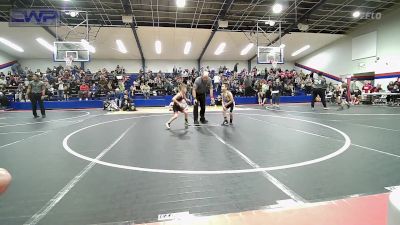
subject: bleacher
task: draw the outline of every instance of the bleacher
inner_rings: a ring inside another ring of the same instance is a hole
[[[149,84],[151,88],[150,95],[147,100],[136,82],[135,92],[133,94],[130,92],[130,88],[140,77],[140,73],[130,73],[132,74],[118,75],[114,75],[113,86],[117,85],[116,80],[123,80],[125,88],[137,107],[154,106],[168,106],[170,103],[174,93],[172,89],[176,86],[168,85],[168,82],[175,82],[175,76],[171,73],[163,73],[164,77],[169,79],[162,88],[157,88],[154,83],[157,73],[152,73]],[[74,86],[69,88],[67,94],[67,100],[60,101],[60,97],[54,84],[58,78],[52,74],[55,70],[48,72],[42,76],[52,83],[53,88],[52,92],[48,89],[46,92],[45,103],[46,108],[101,108],[104,100],[111,99],[115,99],[114,91],[109,92],[108,89],[102,89],[94,95],[90,96],[88,100],[84,99],[80,99],[78,94],[79,90],[79,86]],[[11,107],[14,109],[29,109],[31,104],[29,100],[25,102],[25,98],[19,99],[15,95],[18,91],[18,86],[8,86],[4,92],[9,100],[11,101]],[[235,96],[236,102],[238,104],[257,104],[256,90],[248,96],[244,96],[244,89],[238,92],[237,85],[235,90],[231,89]],[[310,101],[310,97],[305,95],[305,92],[298,87],[296,87],[292,96],[281,96],[281,103],[292,102],[305,102]],[[96,85],[100,85],[100,77],[99,73],[88,73],[77,79],[88,83],[99,83]],[[265,74],[262,72],[253,77],[254,80],[265,79]],[[237,74],[238,80],[234,80],[241,83],[238,84],[242,86],[243,78],[243,74]],[[214,90],[214,96],[218,97],[220,90]],[[109,73],[105,72],[106,81],[113,72]],[[214,72],[210,72],[210,77],[214,77]],[[20,84],[25,81],[20,79]],[[77,75],[71,74],[69,75],[73,77]],[[63,77],[61,74],[57,77]],[[114,77],[119,75],[119,78]],[[208,103],[211,103],[208,98]]]

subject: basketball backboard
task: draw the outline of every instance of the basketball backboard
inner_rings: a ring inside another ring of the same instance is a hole
[[[275,63],[280,64],[284,64],[283,49],[279,47],[270,47],[258,46],[257,58],[259,64],[273,64]]]
[[[66,58],[67,59],[73,58],[73,61],[80,62],[85,62],[90,61],[90,54],[88,49],[86,45],[82,42],[54,42],[54,61],[57,62],[66,62]]]

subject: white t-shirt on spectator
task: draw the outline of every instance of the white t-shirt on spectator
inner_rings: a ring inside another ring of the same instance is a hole
[[[64,90],[64,83],[62,82],[60,82],[58,86],[58,90]]]
[[[213,79],[215,84],[219,83],[217,84],[219,84],[221,80],[220,76],[219,75],[215,75]]]

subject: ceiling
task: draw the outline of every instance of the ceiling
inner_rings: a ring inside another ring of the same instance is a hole
[[[342,37],[348,32],[361,24],[366,23],[366,20],[353,18],[352,13],[356,10],[363,12],[379,12],[386,11],[400,7],[400,0],[269,0],[186,0],[185,8],[178,8],[174,0],[18,0],[0,1],[0,22],[1,36],[13,41],[25,49],[24,53],[16,52],[6,46],[0,44],[0,49],[18,58],[51,58],[51,52],[43,48],[35,41],[35,37],[41,37],[52,43],[55,39],[55,35],[63,40],[76,41],[85,37],[85,27],[79,27],[72,32],[70,27],[83,22],[82,14],[73,18],[63,14],[61,19],[64,25],[56,28],[52,27],[44,29],[40,27],[8,27],[10,8],[55,8],[61,10],[80,10],[88,12],[89,24],[89,41],[96,48],[96,52],[90,58],[107,59],[146,59],[201,60],[245,60],[254,59],[256,52],[255,46],[247,55],[241,56],[240,51],[251,42],[257,44],[257,20],[265,19],[281,20],[282,37],[280,40],[277,32],[278,26],[269,26],[263,23],[259,23],[259,29],[265,31],[258,36],[258,41],[266,45],[279,46],[280,42],[284,43],[286,47],[284,51],[285,61],[293,61]],[[127,48],[129,53],[123,54],[117,50],[115,39],[121,39]],[[293,58],[290,53],[306,45],[310,45],[311,49]],[[283,5],[283,11],[279,14],[273,14],[271,8],[276,1]],[[225,51],[220,55],[214,55],[215,48],[222,42],[226,43]],[[192,42],[191,54],[183,55],[183,49],[187,40]],[[134,24],[123,24],[121,15],[132,15]],[[307,33],[298,31],[297,25],[301,22],[310,25]],[[155,40],[160,40],[162,44],[162,54],[155,54]],[[228,21],[230,25],[224,29],[218,28],[218,21],[221,19]],[[139,41],[142,53],[138,47],[137,41]]]
[[[228,31],[254,31],[257,20],[270,18],[285,21],[282,25],[284,30],[297,22],[306,22],[311,26],[308,32],[342,34],[367,20],[354,19],[351,14],[356,10],[363,12],[380,12],[400,5],[399,0],[281,0],[186,0],[186,5],[183,9],[176,7],[175,0],[71,0],[67,1],[61,0],[14,0],[8,1],[2,0],[0,4],[0,21],[7,22],[9,15],[9,10],[14,7],[25,8],[54,8],[62,10],[80,10],[87,11],[89,16],[89,23],[94,26],[110,26],[129,27],[121,21],[121,15],[128,14],[133,16],[135,26],[196,28],[211,29],[217,29],[217,19],[224,19],[229,21]],[[62,20],[68,24],[79,24],[84,18],[80,16],[73,18],[65,15]],[[283,12],[277,15],[272,13],[271,6],[277,2],[283,4]],[[289,31],[298,31],[295,25]]]
[[[144,59],[177,60],[197,60],[203,49],[212,30],[206,29],[173,28],[139,27],[137,31],[143,51]],[[104,27],[95,30],[96,36],[92,37],[90,42],[96,49],[96,53],[91,55],[91,59],[140,59],[141,57],[132,32],[130,28]],[[40,37],[51,43],[55,41],[55,38],[42,28],[24,27],[8,27],[8,23],[0,23],[1,36],[9,40],[22,47],[25,51],[22,53],[16,51],[0,43],[0,50],[14,56],[19,59],[34,58],[52,58],[52,53],[37,43],[35,39]],[[203,60],[247,60],[257,53],[255,45],[248,54],[241,56],[239,52],[250,43],[256,43],[256,34],[252,34],[247,32],[216,32],[203,56]],[[340,34],[307,33],[293,32],[282,37],[282,43],[286,45],[284,51],[285,61],[293,61],[338,39],[344,36]],[[291,57],[291,53],[306,45],[312,46],[308,51],[295,57]],[[122,40],[129,52],[125,54],[118,51],[116,41],[118,39]],[[219,44],[223,42],[227,43],[224,52],[220,55],[215,55],[214,53]],[[277,34],[272,34],[267,37],[263,36],[259,38],[259,43],[267,43],[271,40],[277,37]],[[155,40],[160,40],[162,44],[162,52],[159,56],[155,50]],[[185,55],[183,51],[186,41],[192,42],[192,46],[189,54]],[[68,41],[80,41],[81,37],[78,34],[74,35],[70,33],[68,36]],[[66,37],[69,29],[60,27],[58,30],[59,34]],[[279,46],[280,42],[274,44]]]

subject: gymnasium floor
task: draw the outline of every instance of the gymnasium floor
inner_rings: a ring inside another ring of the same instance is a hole
[[[46,119],[33,120],[30,112],[0,112],[0,166],[9,170],[13,176],[13,182],[6,194],[0,197],[0,224],[8,225],[21,224],[66,224],[70,225],[103,224],[137,224],[155,222],[169,216],[164,214],[183,212],[188,212],[192,215],[206,216],[319,202],[388,192],[387,187],[400,185],[400,108],[358,106],[342,111],[337,111],[335,106],[324,112],[319,104],[313,113],[308,105],[281,105],[281,110],[266,110],[258,106],[247,106],[237,107],[233,126],[221,127],[221,113],[211,107],[207,114],[208,126],[184,128],[182,116],[172,126],[172,130],[165,130],[164,122],[172,115],[164,109],[154,110],[147,109],[133,113],[107,113],[101,110],[71,111],[48,111]]]

